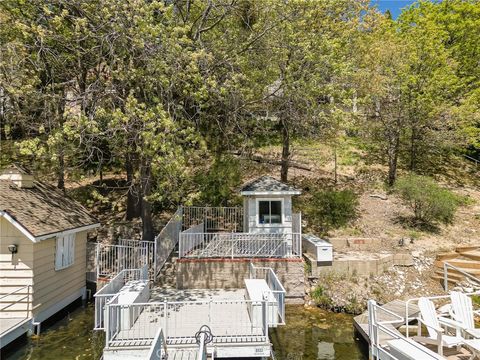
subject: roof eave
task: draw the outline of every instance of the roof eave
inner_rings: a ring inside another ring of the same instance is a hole
[[[296,190],[291,190],[287,191],[242,191],[239,193],[243,196],[259,195],[261,196],[280,195],[280,196],[285,195],[300,195],[302,191]]]
[[[29,239],[33,242],[37,243],[43,240],[49,239],[56,236],[69,234],[84,231],[91,230],[99,227],[101,223],[95,223],[66,230],[61,231],[52,233],[35,236],[20,223],[7,212],[0,209],[0,216],[4,217],[8,221],[27,237]]]

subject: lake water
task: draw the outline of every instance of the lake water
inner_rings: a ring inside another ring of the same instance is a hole
[[[336,314],[319,309],[306,309],[302,306],[292,306],[286,306],[287,325],[278,327],[269,333],[274,346],[276,360],[285,360],[315,359],[324,360],[363,360],[367,359],[362,350],[362,345],[355,338],[352,322],[352,316],[344,314]],[[66,359],[95,360],[100,359],[104,344],[103,332],[92,331],[94,314],[92,304],[85,307],[80,307],[41,334],[38,338],[29,338],[1,357],[5,360],[59,360]]]

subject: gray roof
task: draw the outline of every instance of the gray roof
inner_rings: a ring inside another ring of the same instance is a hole
[[[46,235],[74,229],[91,225],[98,224],[98,221],[92,216],[77,202],[65,196],[61,191],[50,185],[35,180],[32,188],[19,188],[12,180],[0,180],[0,211],[7,213],[13,219],[20,224],[35,238]]]
[[[241,190],[241,194],[245,195],[258,193],[256,194],[280,193],[284,194],[297,195],[301,193],[301,191],[270,176],[263,176],[246,184]]]

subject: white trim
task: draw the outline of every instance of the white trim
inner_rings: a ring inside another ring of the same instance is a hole
[[[72,294],[62,299],[47,309],[42,311],[35,315],[33,321],[36,322],[42,322],[49,318],[69,305],[76,300],[84,296],[86,290],[85,286],[76,291]]]
[[[0,216],[3,217],[13,225],[29,239],[35,243],[58,236],[61,236],[82,231],[90,230],[99,227],[101,223],[97,223],[67,230],[48,234],[43,235],[36,237],[31,234],[28,230],[11,216],[6,211],[0,210]]]
[[[241,191],[240,195],[246,196],[250,196],[254,195],[259,196],[268,196],[277,195],[281,196],[288,195],[300,195],[302,191],[297,190],[294,190],[290,191]]]
[[[269,227],[267,228],[273,227],[277,228],[280,227],[284,227],[285,225],[285,213],[284,202],[284,198],[255,198],[256,204],[256,227]],[[281,223],[273,223],[261,224],[259,221],[259,215],[260,217],[259,208],[259,202],[261,201],[270,201],[268,202],[276,201],[280,201],[281,203]]]

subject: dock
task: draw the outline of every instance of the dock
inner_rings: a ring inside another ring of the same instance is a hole
[[[32,325],[32,319],[23,317],[19,318],[13,317],[7,318],[3,317],[5,318],[0,318],[0,348],[2,348],[28,332],[31,331]]]
[[[368,324],[369,315],[368,310],[354,318],[354,327],[362,336],[366,342],[370,343]],[[395,300],[378,307],[394,313],[399,317],[405,318],[406,302],[399,300]],[[398,330],[400,326],[404,325],[404,321],[401,321],[397,318],[387,313],[380,310],[377,314],[377,321],[381,322],[386,321],[397,321],[391,324],[386,325],[392,332],[400,334]],[[419,310],[418,306],[410,303],[408,311],[408,318],[414,318],[419,314]],[[381,345],[394,338],[384,333],[381,335],[379,340]]]

